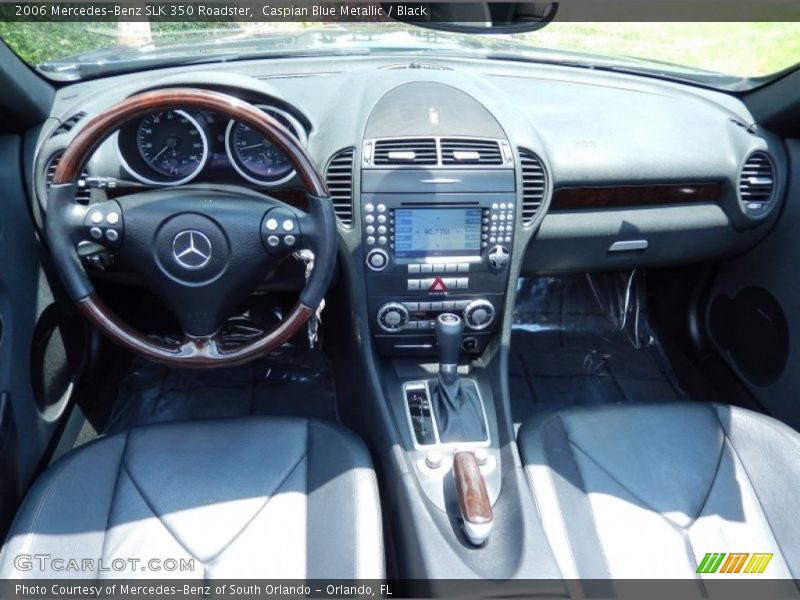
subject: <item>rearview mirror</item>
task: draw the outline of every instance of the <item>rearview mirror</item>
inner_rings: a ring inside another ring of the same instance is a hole
[[[405,23],[440,30],[467,33],[503,34],[533,31],[546,25],[555,18],[558,2],[391,2],[381,3],[383,8],[392,19]]]

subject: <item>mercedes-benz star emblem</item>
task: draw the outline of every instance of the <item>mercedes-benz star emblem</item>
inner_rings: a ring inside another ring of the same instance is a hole
[[[212,252],[212,247],[209,238],[204,234],[196,230],[184,230],[175,235],[172,245],[172,252],[175,260],[178,264],[187,269],[199,269],[207,265],[210,260]]]

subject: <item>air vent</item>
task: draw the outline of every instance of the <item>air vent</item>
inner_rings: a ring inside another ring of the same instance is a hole
[[[530,150],[519,148],[520,161],[522,174],[522,185],[523,197],[522,220],[524,224],[528,224],[532,222],[542,205],[546,188],[546,175],[543,163],[539,157]]]
[[[352,200],[353,196],[352,192],[354,148],[347,148],[336,153],[328,164],[326,171],[326,183],[331,195],[337,217],[342,224],[350,226],[352,223],[353,215]]]
[[[499,144],[493,140],[446,138],[440,140],[443,165],[503,165],[503,158]]]
[[[739,196],[747,212],[757,212],[763,210],[772,199],[775,186],[775,172],[773,164],[769,156],[765,152],[759,152],[752,153],[744,165],[739,180]]]
[[[88,114],[85,112],[80,112],[62,122],[60,126],[53,132],[53,136],[54,136],[66,133],[73,129],[77,123],[81,121]]]
[[[373,165],[434,165],[438,164],[436,142],[434,138],[400,138],[396,139],[386,139],[378,140],[375,144]]]
[[[47,164],[45,175],[45,189],[48,193],[52,183],[55,173],[63,152],[58,152],[51,157]],[[81,175],[81,177],[78,182],[78,187],[76,195],[77,201],[82,204],[89,204],[91,196],[91,188],[85,187],[85,180],[89,175],[84,171]]]

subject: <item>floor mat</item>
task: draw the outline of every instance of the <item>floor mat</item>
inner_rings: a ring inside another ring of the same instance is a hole
[[[511,339],[510,382],[513,420],[516,426],[542,409],[561,409],[577,405],[608,403],[672,401],[689,399],[681,389],[658,340],[647,319],[644,290],[644,274],[631,272],[519,279]]]
[[[333,380],[327,357],[322,352],[296,347],[281,349],[280,353],[234,368],[200,370],[181,370],[167,367],[136,359],[122,382],[105,433],[114,433],[137,425],[181,420],[255,415],[294,416],[338,422]]]

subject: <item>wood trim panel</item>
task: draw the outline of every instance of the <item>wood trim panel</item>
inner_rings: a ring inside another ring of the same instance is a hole
[[[620,208],[647,207],[668,205],[718,202],[722,185],[718,182],[702,182],[700,183],[627,185],[607,186],[587,186],[561,187],[554,190],[550,207],[550,211],[577,210],[594,210]]]

